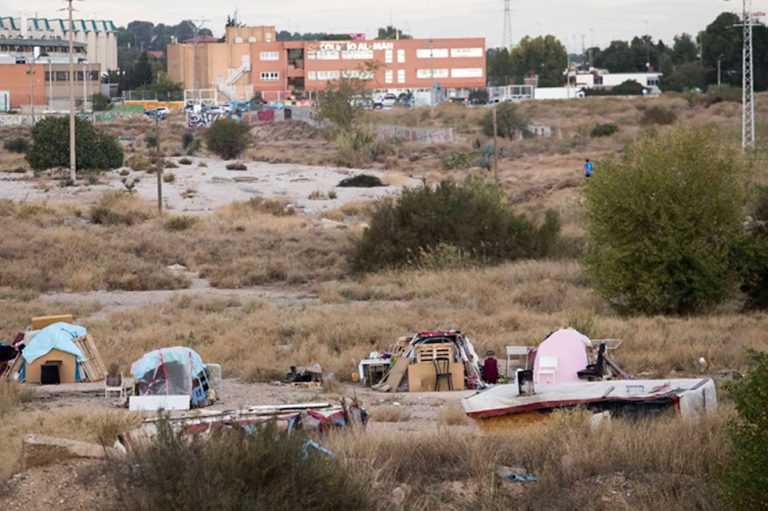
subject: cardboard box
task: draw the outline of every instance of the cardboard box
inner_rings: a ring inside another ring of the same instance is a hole
[[[31,324],[32,330],[39,330],[44,328],[50,325],[58,322],[73,323],[75,318],[70,314],[64,314],[62,315],[56,315],[35,317],[31,319]]]
[[[422,392],[435,390],[436,374],[435,366],[433,362],[408,364],[408,380],[409,392]],[[464,390],[464,378],[465,372],[463,362],[457,362],[451,361],[449,367],[452,377],[452,381],[454,390]],[[449,391],[447,382],[442,381],[440,391]]]

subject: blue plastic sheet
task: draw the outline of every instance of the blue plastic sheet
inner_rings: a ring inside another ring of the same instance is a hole
[[[31,363],[39,358],[44,356],[54,349],[74,355],[78,362],[84,360],[84,355],[73,341],[78,338],[87,335],[87,330],[83,327],[62,322],[57,322],[42,329],[33,336],[30,342],[25,348],[22,353],[25,363]]]

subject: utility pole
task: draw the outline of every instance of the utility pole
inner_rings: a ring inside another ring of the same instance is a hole
[[[494,176],[494,180],[497,185],[499,184],[498,169],[498,155],[497,132],[497,104],[494,104],[492,110],[493,137],[494,151],[493,160]]]
[[[159,112],[155,111],[155,127],[156,149],[156,166],[157,182],[158,204],[158,212],[162,214],[162,183],[163,163],[163,159],[161,158],[160,145],[160,137],[159,122],[160,116]]]
[[[199,71],[198,44],[199,32],[205,22],[211,21],[207,19],[197,19],[189,21],[193,23],[194,30],[193,47],[193,94],[197,104],[200,104],[200,88]]]
[[[35,123],[35,111],[34,88],[34,77],[35,73],[34,64],[34,52],[33,56],[29,63],[29,69],[27,73],[29,76],[29,95],[31,108],[32,122],[33,127]]]
[[[755,148],[755,135],[754,106],[753,91],[754,93],[753,74],[752,29],[753,23],[751,5],[751,0],[743,0],[743,78],[742,123],[742,146],[743,150]]]
[[[70,132],[69,136],[70,148],[70,180],[74,183],[76,179],[76,150],[75,107],[74,84],[74,54],[73,33],[74,29],[72,0],[67,0],[68,4],[69,30],[68,34],[69,50],[69,81],[68,85],[69,99],[69,124]]]

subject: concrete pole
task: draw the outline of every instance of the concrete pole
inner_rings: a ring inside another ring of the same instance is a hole
[[[496,184],[499,185],[498,168],[498,155],[497,132],[497,106],[495,103],[492,109],[493,131],[494,154],[493,157],[494,179]]]
[[[29,83],[30,90],[29,90],[31,110],[32,120],[33,127],[35,123],[35,117],[34,84],[34,76],[35,72],[34,67],[34,56],[29,63],[29,69],[28,73],[30,78]]]
[[[156,166],[157,182],[158,204],[158,212],[162,215],[162,182],[163,164],[163,160],[161,157],[160,144],[159,115],[156,111],[155,116],[155,126],[156,148]]]
[[[74,54],[73,33],[74,29],[73,18],[73,8],[72,4],[73,0],[68,0],[69,26],[68,41],[69,39],[69,82],[68,86],[69,98],[69,116],[70,138],[70,178],[73,183],[76,179],[76,161],[75,106],[74,83]]]

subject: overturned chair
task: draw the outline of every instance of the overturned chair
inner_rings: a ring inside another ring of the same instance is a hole
[[[577,372],[579,378],[588,380],[589,381],[602,380],[605,372],[605,359],[606,343],[602,341],[599,346],[595,363],[587,365],[586,369]]]

